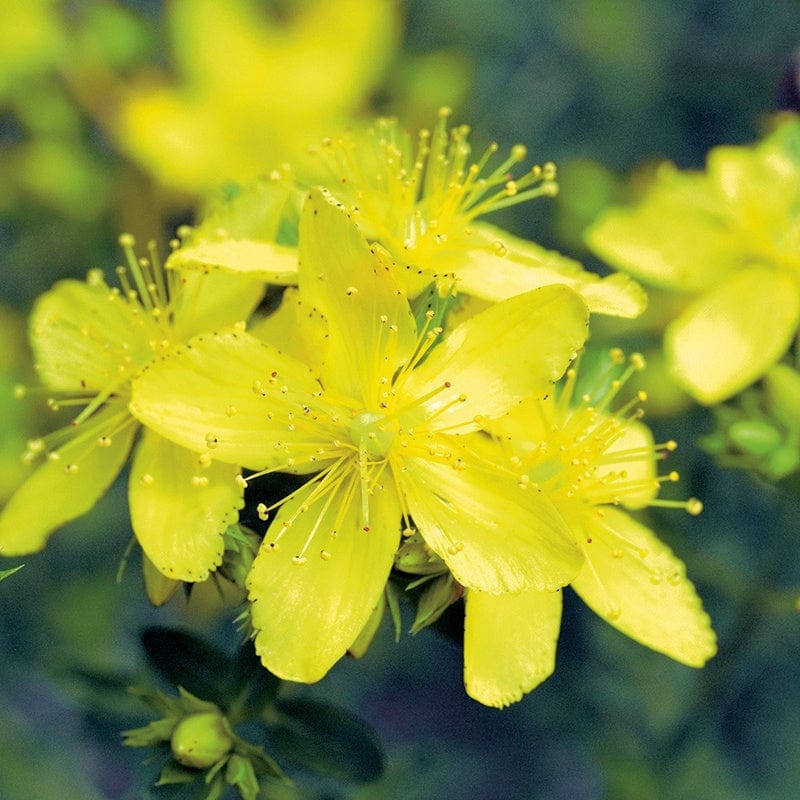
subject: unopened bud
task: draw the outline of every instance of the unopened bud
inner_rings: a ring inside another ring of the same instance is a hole
[[[176,761],[185,766],[200,769],[206,769],[215,765],[230,752],[233,742],[233,735],[225,718],[218,712],[210,711],[192,714],[182,719],[174,729],[171,739],[171,750]]]

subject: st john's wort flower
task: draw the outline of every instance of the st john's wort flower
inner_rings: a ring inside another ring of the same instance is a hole
[[[199,337],[148,366],[134,381],[131,408],[139,420],[179,445],[207,456],[216,464],[240,464],[259,473],[278,471],[309,475],[307,482],[279,503],[248,579],[256,649],[266,667],[281,678],[309,682],[320,679],[355,641],[381,598],[404,528],[414,527],[462,585],[493,595],[530,589],[553,590],[573,579],[583,563],[580,549],[547,494],[521,482],[518,471],[483,458],[464,443],[465,435],[526,399],[545,397],[586,339],[587,310],[581,298],[566,286],[550,286],[515,296],[469,319],[444,338],[429,316],[419,329],[384,251],[367,244],[344,207],[322,190],[313,189],[305,203],[300,220],[299,296],[290,291],[287,302],[303,309],[286,341],[296,356],[238,330]],[[266,522],[273,509],[262,505],[258,511]]]
[[[638,403],[646,399],[641,395],[613,412],[611,402],[631,371],[644,365],[640,356],[634,353],[627,373],[596,396],[572,397],[577,373],[569,369],[560,395],[524,402],[494,424],[495,441],[506,447],[514,467],[551,499],[585,558],[582,568],[569,585],[601,618],[635,640],[682,663],[699,668],[716,652],[715,636],[692,583],[686,578],[684,565],[650,529],[625,510],[654,506],[681,507],[693,515],[702,511],[701,502],[693,498],[684,502],[657,498],[661,482],[679,480],[676,471],[657,476],[657,463],[676,446],[673,441],[655,445],[648,428],[639,421]],[[561,616],[562,592],[531,589],[496,595],[467,588],[464,649],[465,684],[469,694],[487,705],[504,706],[516,701],[553,673]],[[621,351],[612,351],[615,359],[622,360]]]
[[[189,451],[140,426],[128,410],[132,379],[145,365],[201,331],[234,324],[248,316],[264,291],[261,282],[245,276],[196,271],[184,274],[164,270],[153,244],[148,258],[136,258],[132,236],[120,237],[128,265],[116,268],[120,288],[108,286],[101,270],[90,270],[86,281],[62,280],[37,300],[30,319],[30,337],[39,376],[54,410],[70,407],[80,409],[69,425],[30,442],[24,460],[37,465],[0,513],[0,556],[28,554],[42,549],[54,530],[89,511],[110,486],[133,452],[129,482],[129,501],[133,529],[146,557],[146,570],[154,566],[166,579],[201,581],[222,561],[225,529],[236,520],[242,503],[237,469],[229,464],[213,463],[203,453]]]

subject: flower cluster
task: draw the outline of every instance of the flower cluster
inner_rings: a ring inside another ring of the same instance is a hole
[[[465,681],[469,694],[487,705],[507,706],[552,672],[563,586],[571,585],[594,610],[629,636],[686,664],[700,667],[715,651],[713,631],[681,564],[647,527],[620,509],[656,505],[660,482],[654,464],[674,444],[654,445],[634,405],[610,408],[625,375],[600,394],[575,396],[575,361],[586,342],[590,312],[635,317],[646,304],[642,288],[624,276],[596,277],[569,259],[513,237],[478,218],[489,211],[555,191],[555,168],[545,164],[516,179],[508,172],[526,156],[519,145],[497,168],[488,169],[496,146],[472,163],[466,127],[449,128],[446,109],[434,129],[412,140],[393,120],[380,120],[369,132],[324,142],[316,153],[332,172],[327,186],[308,186],[285,169],[239,195],[183,238],[162,269],[154,253],[137,260],[130,239],[123,239],[128,265],[118,271],[120,289],[110,288],[96,271],[85,282],[64,281],[42,298],[32,314],[31,334],[39,371],[56,407],[83,406],[67,427],[29,444],[28,461],[43,460],[0,515],[0,554],[38,551],[53,530],[88,510],[107,488],[135,447],[129,479],[130,516],[150,572],[151,596],[165,597],[174,581],[201,581],[220,565],[239,509],[249,503],[263,526],[263,541],[246,574],[248,617],[259,658],[280,679],[318,681],[346,652],[361,652],[384,606],[387,581],[423,573],[434,578],[425,625],[453,600],[466,598]],[[259,494],[261,479],[272,472],[296,476],[294,487],[275,500]],[[284,286],[278,309],[252,316],[267,282]],[[476,299],[465,314],[450,314],[464,294]],[[681,504],[694,514],[699,500]]]

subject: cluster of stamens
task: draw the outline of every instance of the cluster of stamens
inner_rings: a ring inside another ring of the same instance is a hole
[[[415,143],[409,132],[402,129],[395,118],[381,118],[369,132],[366,144],[355,137],[327,139],[313,151],[322,157],[334,180],[336,196],[350,207],[367,235],[379,241],[397,256],[404,252],[404,259],[422,264],[450,239],[471,233],[470,224],[479,216],[541,196],[552,196],[557,193],[556,170],[553,164],[536,165],[516,179],[510,171],[526,159],[527,151],[523,145],[515,145],[505,160],[489,171],[487,165],[500,148],[496,143],[491,143],[477,161],[470,162],[472,150],[468,140],[470,129],[466,124],[447,129],[451,110],[442,107],[434,131],[420,130]],[[501,256],[506,248],[497,241],[495,252]]]
[[[624,449],[615,448],[615,444],[625,433],[630,424],[644,417],[642,405],[648,398],[642,390],[613,412],[610,407],[620,391],[634,373],[645,369],[644,358],[636,352],[629,357],[627,367],[619,377],[601,376],[599,382],[609,385],[597,399],[588,394],[574,398],[578,370],[572,367],[567,371],[561,394],[552,406],[543,406],[542,413],[549,415],[550,438],[539,443],[536,449],[524,457],[514,456],[516,463],[525,468],[525,476],[536,479],[537,484],[566,498],[578,498],[593,506],[630,504],[681,508],[693,515],[701,513],[702,505],[695,497],[685,501],[666,500],[655,496],[664,482],[677,482],[680,476],[674,470],[662,475],[655,474],[657,462],[666,458],[678,445],[673,441]],[[624,363],[625,357],[622,351],[616,348],[611,351],[612,362],[609,373]],[[637,464],[642,466],[641,475],[631,475],[627,469]]]
[[[82,457],[93,447],[110,447],[115,436],[133,423],[124,401],[130,379],[147,362],[170,347],[173,304],[180,278],[171,272],[164,270],[154,242],[148,244],[148,257],[137,258],[134,251],[135,239],[129,234],[122,234],[119,239],[127,264],[118,266],[115,271],[119,286],[109,287],[101,269],[91,269],[87,275],[87,286],[105,296],[108,303],[119,304],[120,326],[115,330],[104,330],[87,322],[74,331],[72,341],[85,342],[85,353],[103,352],[106,366],[102,369],[96,358],[93,364],[95,374],[92,380],[80,379],[81,391],[58,390],[42,387],[33,390],[34,394],[47,393],[46,406],[55,413],[74,406],[81,409],[67,425],[45,436],[29,441],[22,460],[31,464],[43,458],[53,462],[69,459],[64,468],[68,474],[77,474]],[[95,414],[116,398],[122,398],[117,411],[99,425],[85,425]],[[67,320],[46,318],[33,328],[33,338],[50,336],[48,329],[70,324]],[[33,392],[27,387],[15,387],[15,396],[22,399]],[[72,359],[75,354],[65,353],[64,360]]]
[[[396,487],[403,511],[403,527],[411,531],[410,515],[406,509],[400,477],[405,471],[404,458],[419,457],[448,464],[455,469],[464,469],[464,461],[458,443],[437,435],[459,426],[436,428],[434,422],[452,406],[466,401],[466,395],[455,392],[450,382],[445,381],[422,396],[407,399],[402,396],[402,384],[440,338],[443,329],[433,324],[434,312],[428,311],[411,355],[392,376],[377,370],[378,378],[371,410],[361,408],[348,398],[335,397],[320,388],[312,396],[292,390],[283,382],[277,369],[252,385],[253,393],[269,402],[268,418],[275,423],[283,423],[289,436],[275,441],[272,446],[285,455],[280,465],[253,473],[241,479],[243,487],[264,474],[289,471],[307,472],[310,467],[319,467],[319,471],[303,486],[271,505],[259,503],[256,511],[261,521],[268,522],[273,511],[296,498],[302,492],[307,492],[305,500],[267,534],[268,547],[274,551],[279,549],[280,541],[301,515],[313,509],[315,524],[300,551],[293,556],[293,563],[305,564],[312,540],[325,534],[335,539],[352,504],[360,502],[360,529],[367,534],[370,529],[369,499],[388,479]],[[396,346],[396,327],[382,314],[379,319],[383,333],[376,358],[384,365],[383,353]],[[328,517],[335,495],[338,499],[332,524],[322,527],[322,520]],[[440,395],[449,395],[432,411],[423,407]],[[320,557],[329,561],[332,552],[326,546],[319,550]],[[207,443],[213,443],[216,435],[209,433]],[[305,435],[298,443],[296,433]]]

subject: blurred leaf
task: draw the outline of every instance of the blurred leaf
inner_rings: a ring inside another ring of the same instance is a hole
[[[248,641],[239,650],[236,658],[231,665],[230,674],[230,690],[234,698],[228,711],[232,724],[236,725],[240,720],[236,718],[246,719],[260,716],[263,709],[274,701],[281,681],[263,666],[255,652],[252,642]]]
[[[166,679],[176,686],[180,686],[199,698],[213,700],[224,706],[231,697],[227,679],[229,659],[223,652],[190,634],[179,630],[159,627],[148,627],[142,634],[142,643],[150,664]]]
[[[382,775],[384,767],[384,755],[374,731],[365,721],[349,712],[323,702],[299,699],[295,700],[279,700],[276,705],[282,717],[279,722],[270,725],[271,747],[281,759],[293,762],[304,768],[336,779],[361,783],[374,781]]]

